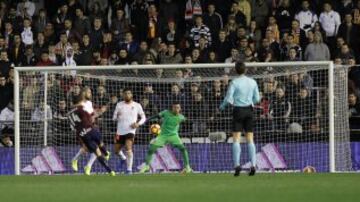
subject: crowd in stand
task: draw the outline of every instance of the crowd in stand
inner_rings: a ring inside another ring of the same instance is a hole
[[[51,1],[9,0],[1,0],[0,5],[0,101],[1,120],[11,120],[13,93],[13,66],[27,66],[35,68],[43,66],[108,65],[205,63],[231,63],[239,60],[249,62],[302,61],[325,61],[332,60],[337,64],[353,66],[349,69],[349,111],[352,118],[360,115],[359,93],[360,81],[360,68],[355,66],[360,63],[360,0],[354,0],[125,0],[55,0]],[[301,106],[294,103],[300,102],[310,106],[316,101],[312,87],[319,87],[321,77],[305,73],[290,75],[289,78],[260,81],[259,85],[263,94],[262,109],[258,116],[271,118],[278,116],[285,118],[288,125],[290,117],[317,116],[316,114],[301,114]],[[118,89],[111,89],[112,84],[102,79],[90,82],[84,77],[76,77],[75,73],[68,77],[57,75],[49,78],[49,89],[61,94],[56,101],[50,103],[47,117],[65,119],[64,113],[71,105],[71,100],[82,87],[91,83],[95,96],[94,103],[105,116],[110,116],[113,105],[120,99]],[[160,98],[153,95],[149,97],[142,95],[160,89],[152,88],[152,84],[147,84],[139,90],[142,94],[136,95],[145,107],[156,105],[157,100],[166,100],[170,96],[189,96],[187,105],[194,111],[201,109],[194,102],[199,101],[202,107],[207,107],[209,113],[216,113],[211,111],[223,97],[227,86],[228,78],[207,83],[197,83],[184,85],[180,82],[167,87],[169,93],[158,92]],[[35,97],[39,97],[41,78],[30,77],[22,81],[21,98],[21,106],[32,120],[41,120],[43,109],[39,109]],[[181,79],[198,76],[195,72],[176,70],[175,77]],[[306,122],[306,128],[312,128],[315,132],[320,126],[313,120]],[[153,74],[157,77],[166,77],[166,71],[158,70]],[[225,78],[232,73],[230,69],[220,73]],[[281,122],[275,124],[278,129],[286,129]],[[207,127],[199,123],[194,129],[199,130]],[[358,119],[353,119],[352,126],[359,127]],[[143,76],[133,70],[131,76]],[[161,108],[167,104],[161,103],[156,107]],[[192,92],[197,87],[200,93]],[[213,119],[215,115],[205,115]]]

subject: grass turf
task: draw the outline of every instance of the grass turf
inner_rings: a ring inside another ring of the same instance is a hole
[[[185,202],[189,201],[200,202],[215,202],[240,201],[253,202],[257,201],[276,202],[287,201],[285,202],[308,201],[321,202],[344,201],[348,202],[360,200],[360,174],[296,174],[258,174],[252,178],[244,174],[236,178],[229,174],[193,174],[184,176],[179,174],[143,175],[123,176],[110,177],[110,176],[54,176],[0,176],[0,201],[7,202],[64,202],[68,201],[81,202],[110,202],[114,201],[145,202]]]

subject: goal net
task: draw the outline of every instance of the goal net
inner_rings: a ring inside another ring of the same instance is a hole
[[[208,64],[182,65],[150,65],[87,67],[75,67],[71,70],[66,67],[16,68],[15,73],[15,140],[15,174],[38,173],[74,173],[71,169],[71,159],[78,151],[80,146],[73,131],[71,130],[66,114],[72,107],[72,103],[82,88],[86,86],[91,88],[93,95],[92,101],[97,112],[102,115],[95,120],[109,149],[113,152],[113,141],[116,130],[116,124],[112,119],[116,103],[122,100],[122,89],[129,88],[133,91],[135,101],[141,103],[147,118],[169,108],[173,100],[182,104],[182,113],[187,117],[187,121],[181,125],[180,135],[189,152],[191,165],[194,170],[200,172],[227,172],[233,169],[231,150],[232,106],[227,107],[225,111],[219,112],[218,108],[224,97],[229,84],[236,75],[232,64]],[[257,149],[257,165],[260,170],[269,171],[300,171],[307,166],[312,166],[319,172],[347,171],[351,170],[349,131],[347,112],[347,70],[339,67],[333,67],[331,62],[300,63],[247,63],[248,75],[256,79],[262,96],[261,103],[254,106],[255,120],[255,141]],[[177,149],[167,147],[157,152],[152,164],[153,171],[170,171],[180,169],[182,160]],[[135,139],[134,152],[134,172],[144,161],[149,143],[155,137],[148,132],[150,122],[138,129]],[[124,172],[126,167],[119,157],[112,155],[109,161],[110,166],[118,172]],[[246,145],[242,144],[241,165],[246,169],[249,165]],[[79,162],[79,168],[83,167],[90,156],[86,153]],[[92,172],[105,172],[97,162],[93,166]]]

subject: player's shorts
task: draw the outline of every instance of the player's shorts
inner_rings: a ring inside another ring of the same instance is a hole
[[[87,135],[81,136],[81,139],[84,144],[87,148],[90,153],[95,153],[96,149],[97,149],[101,142],[101,134],[98,129],[93,129],[86,134]]]
[[[253,119],[253,107],[251,106],[247,106],[249,107],[234,107],[233,112],[233,132],[243,132],[241,131],[248,132],[253,132],[253,126],[254,128]]]
[[[169,144],[176,147],[177,146],[183,146],[183,144],[179,136],[177,135],[165,136],[167,135],[160,135],[150,144],[152,144],[158,147],[162,147],[166,145],[167,144]]]
[[[128,140],[132,140],[130,141],[134,142],[135,134],[131,133],[129,133],[125,135],[120,135],[116,134],[115,137],[115,141],[114,143],[116,144],[125,145],[127,139]]]

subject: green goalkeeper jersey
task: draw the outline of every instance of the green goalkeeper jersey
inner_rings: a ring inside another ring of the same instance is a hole
[[[179,131],[180,125],[181,122],[185,121],[185,117],[181,114],[176,115],[170,111],[169,110],[165,110],[161,112],[160,111],[159,115],[162,119],[161,131],[160,135],[166,136],[179,135]]]

